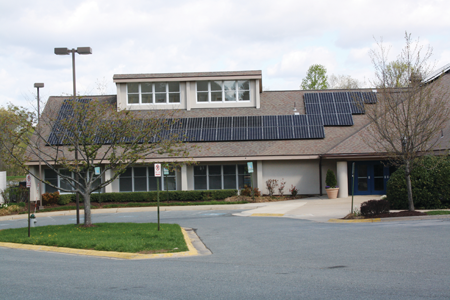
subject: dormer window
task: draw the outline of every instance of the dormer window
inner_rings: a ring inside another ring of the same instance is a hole
[[[196,85],[197,97],[197,102],[200,103],[210,102],[213,103],[222,102],[220,103],[227,102],[250,101],[250,86],[248,80],[240,80],[236,81],[198,81]]]
[[[180,82],[158,82],[154,83],[148,82],[144,82],[142,83],[127,83],[127,104],[165,104],[180,103]]]

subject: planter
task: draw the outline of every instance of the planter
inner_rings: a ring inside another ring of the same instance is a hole
[[[329,188],[327,189],[326,190],[327,194],[329,199],[333,199],[337,198],[338,193],[339,189],[340,188]]]

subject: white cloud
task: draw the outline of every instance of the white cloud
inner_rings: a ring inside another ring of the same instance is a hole
[[[373,38],[382,36],[385,42],[392,44],[394,53],[404,45],[403,35],[406,30],[434,45],[434,53],[440,62],[449,63],[450,35],[450,1],[426,0],[369,0],[315,1],[297,0],[261,1],[157,0],[152,1],[138,0],[123,1],[111,0],[57,1],[43,0],[34,2],[17,0],[0,2],[0,39],[2,43],[0,56],[0,105],[5,105],[6,101],[25,102],[24,95],[32,91],[33,82],[45,82],[45,95],[71,94],[72,89],[71,62],[69,57],[55,56],[53,52],[53,47],[66,47],[89,46],[93,48],[93,55],[76,56],[77,84],[79,92],[96,91],[95,82],[103,78],[110,81],[109,91],[114,92],[113,75],[123,73],[141,73],[263,69],[263,83],[273,89],[297,89],[310,64],[319,63],[327,67],[329,74],[348,74],[352,76],[363,76],[372,72],[372,66],[366,55],[368,49],[373,47]]]

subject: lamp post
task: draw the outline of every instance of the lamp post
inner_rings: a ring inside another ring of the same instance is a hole
[[[38,156],[39,162],[39,177],[38,186],[39,202],[40,204],[39,209],[43,209],[44,207],[42,201],[42,189],[41,191],[42,185],[42,181],[41,183],[42,177],[41,161],[40,154],[40,103],[39,88],[43,88],[44,87],[44,83],[34,83],[34,87],[37,88],[37,104],[38,122],[36,127],[37,131],[37,143],[39,158]]]
[[[68,55],[72,52],[72,64],[73,86],[73,101],[76,101],[76,87],[75,64],[75,53],[77,53],[81,55],[85,55],[92,54],[92,48],[90,47],[77,47],[76,49],[60,48],[55,48],[53,52],[57,55]],[[80,224],[79,217],[79,194],[77,191],[76,196],[76,206],[77,224]],[[78,159],[78,151],[77,146],[79,145],[74,145],[75,151],[75,161],[79,160]],[[78,175],[76,172],[75,177],[76,182],[80,181],[79,180]]]

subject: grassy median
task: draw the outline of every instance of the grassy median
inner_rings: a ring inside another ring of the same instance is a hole
[[[6,229],[0,231],[0,242],[7,242],[38,245],[54,246],[81,249],[149,254],[152,253],[165,253],[187,251],[188,249],[181,230],[180,226],[176,224],[161,224],[158,232],[156,223],[98,223],[91,227],[85,227],[77,225],[66,225],[40,226],[31,229],[31,237],[28,237],[28,228]]]

